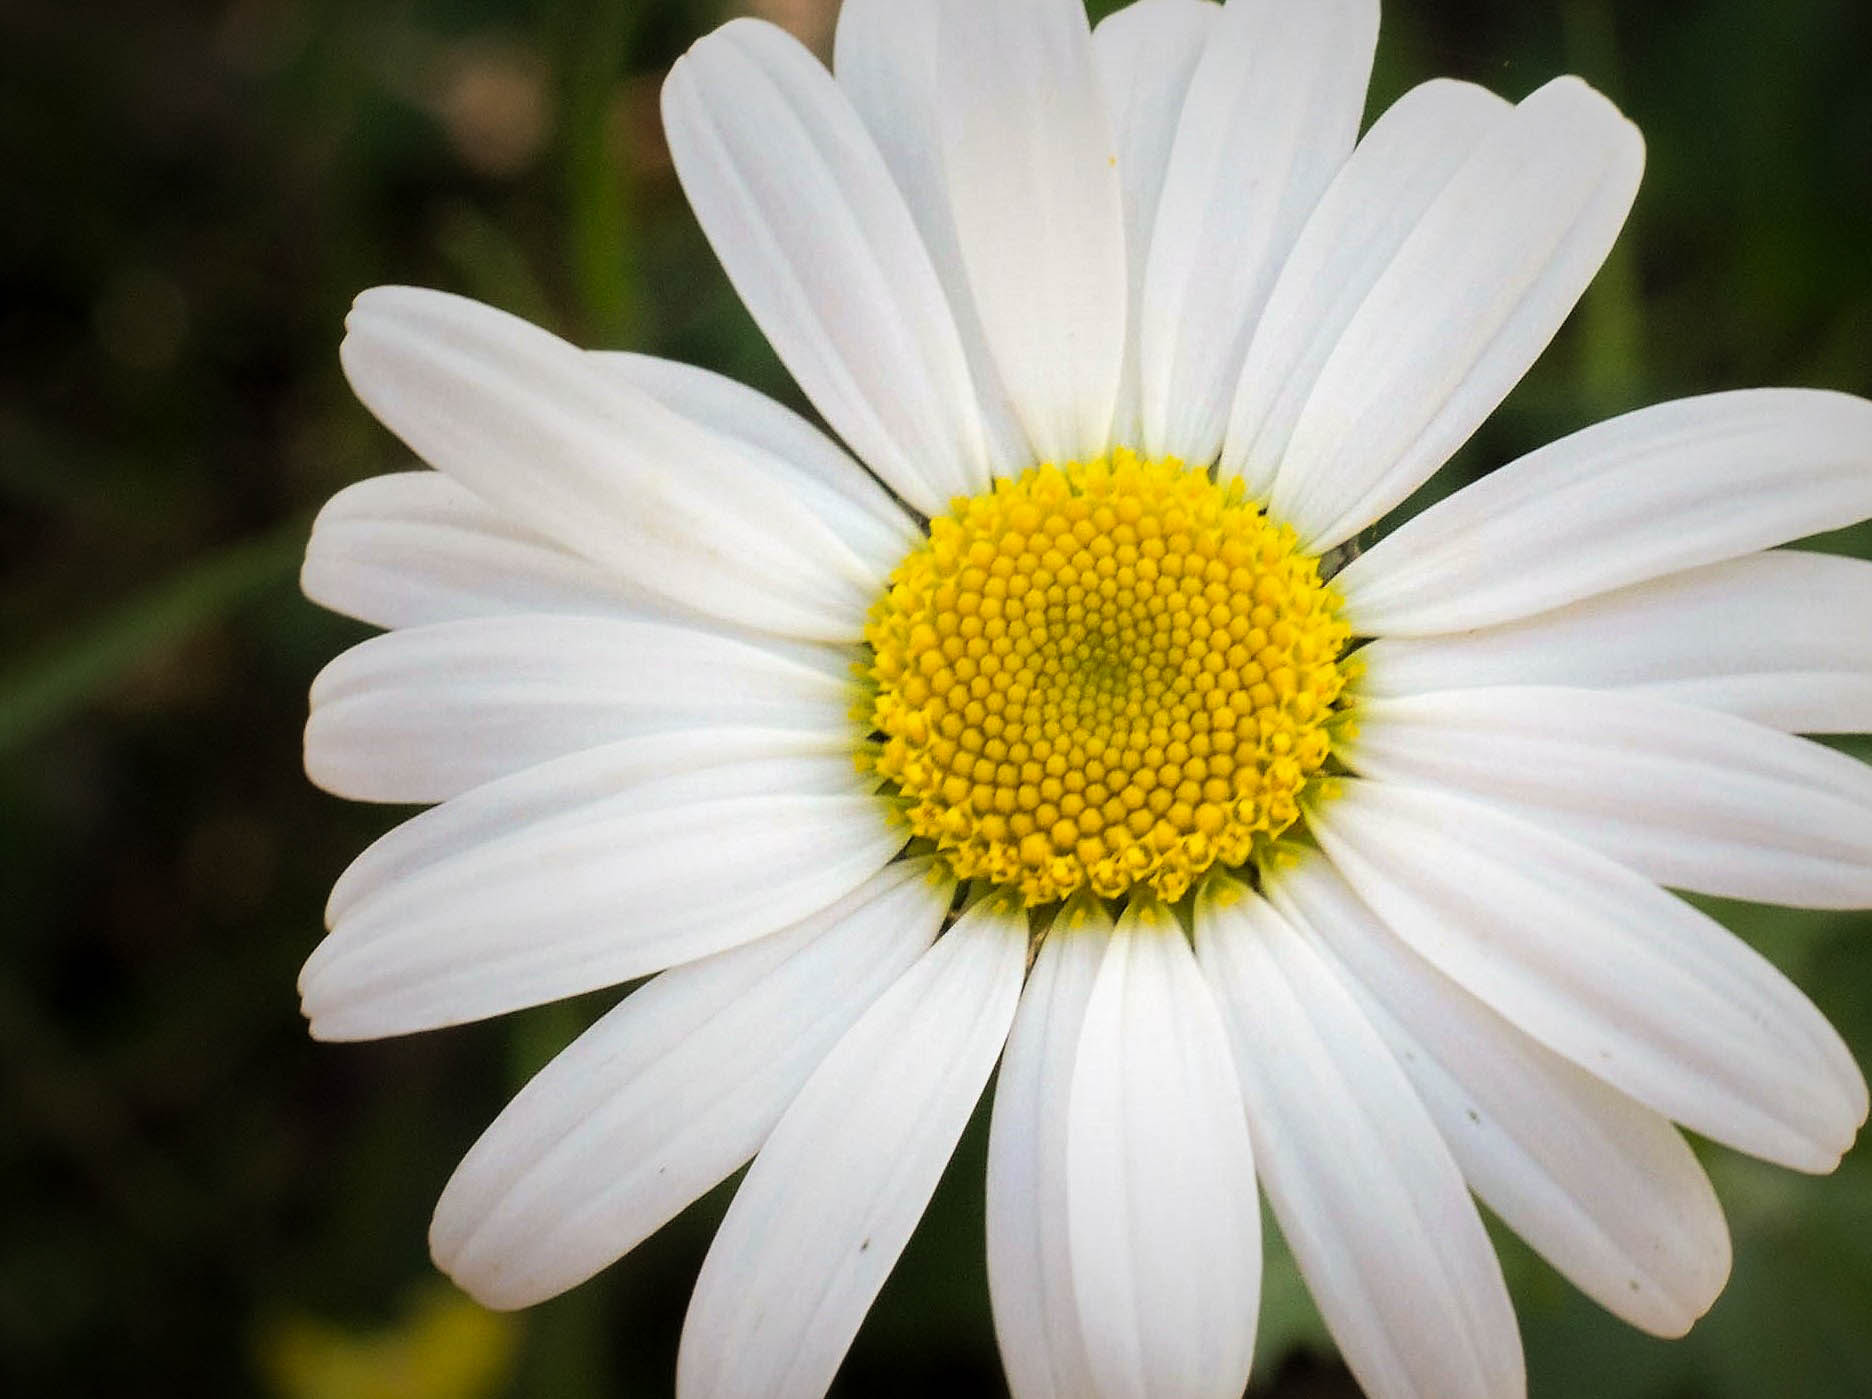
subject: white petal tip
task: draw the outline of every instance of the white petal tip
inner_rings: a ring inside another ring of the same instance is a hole
[[[345,1043],[360,1042],[369,1037],[346,1033],[341,1025],[335,1022],[329,1017],[317,1016],[303,1006],[301,1012],[308,1021],[308,1033],[310,1038],[321,1043]]]
[[[301,973],[300,1012],[307,1022],[309,1038],[322,1043],[358,1043],[394,1036],[407,1031],[373,1016],[369,1004],[359,1004],[356,998],[334,993],[322,967],[314,970],[308,962],[308,970]]]
[[[436,1266],[466,1295],[479,1306],[494,1312],[514,1312],[542,1303],[565,1289],[543,1292],[517,1290],[497,1279],[481,1279],[458,1271],[432,1249],[432,1256]]]

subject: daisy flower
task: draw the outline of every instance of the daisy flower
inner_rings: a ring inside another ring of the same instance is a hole
[[[313,686],[306,766],[320,786],[358,800],[437,804],[372,845],[339,880],[301,988],[314,1035],[343,1040],[429,1030],[652,975],[529,1084],[468,1155],[441,1197],[430,1237],[439,1266],[490,1306],[533,1304],[600,1270],[752,1159],[699,1275],[679,1348],[683,1396],[818,1395],[828,1386],[995,1068],[985,1223],[993,1316],[1015,1396],[1236,1396],[1251,1365],[1265,1196],[1352,1371],[1370,1395],[1501,1399],[1526,1387],[1516,1324],[1476,1197],[1595,1300],[1647,1332],[1680,1334],[1713,1302],[1731,1263],[1721,1209],[1678,1127],[1803,1172],[1832,1169],[1867,1115],[1866,1084],[1842,1040],[1790,981],[1667,888],[1826,909],[1872,906],[1872,771],[1796,734],[1872,728],[1872,564],[1774,546],[1872,516],[1872,403],[1814,390],[1731,392],[1639,410],[1540,449],[1356,548],[1466,440],[1540,354],[1607,254],[1641,179],[1641,137],[1601,94],[1563,77],[1515,105],[1460,81],[1418,86],[1358,134],[1379,20],[1375,0],[1141,0],[1090,31],[1078,0],[846,0],[831,73],[775,27],[738,19],[698,43],[669,74],[663,114],[680,181],[741,299],[837,439],[731,381],[655,358],[584,352],[495,310],[436,292],[385,287],[358,298],[341,356],[361,401],[435,470],[365,480],[328,504],[309,543],[306,592],[389,631],[334,660]]]

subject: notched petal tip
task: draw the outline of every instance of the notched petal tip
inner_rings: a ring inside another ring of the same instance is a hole
[[[315,689],[309,700],[311,712],[302,728],[301,750],[302,768],[308,781],[316,788],[330,796],[347,799],[348,795],[339,776],[329,767],[327,760],[327,748],[320,731],[318,708],[320,702]]]
[[[302,1004],[301,1013],[307,1020],[307,1032],[310,1039],[322,1043],[357,1043],[364,1042],[374,1037],[366,1035],[347,1034],[334,1028],[328,1021],[314,1017]]]
[[[545,1302],[580,1284],[574,1280],[556,1288],[528,1287],[525,1278],[499,1260],[479,1266],[462,1255],[473,1234],[472,1228],[453,1227],[445,1215],[448,1198],[446,1189],[432,1217],[428,1235],[429,1253],[434,1266],[477,1305],[495,1312],[517,1312]]]
[[[1563,104],[1575,109],[1573,117],[1582,135],[1593,134],[1603,140],[1607,147],[1607,180],[1622,177],[1631,181],[1634,194],[1646,162],[1646,144],[1641,130],[1609,96],[1578,75],[1567,74],[1552,79],[1522,101],[1522,107]]]
[[[355,1023],[347,1023],[343,1005],[333,1003],[320,973],[309,960],[300,973],[298,988],[301,1016],[306,1020],[308,1037],[322,1043],[360,1043],[384,1037],[374,1031],[358,1028]]]
[[[1868,1119],[1868,1086],[1863,1072],[1847,1050],[1847,1062],[1841,1065],[1836,1085],[1841,1094],[1841,1110],[1837,1123],[1837,1131],[1823,1143],[1815,1142],[1833,1155],[1808,1173],[1815,1174],[1831,1174],[1857,1144],[1858,1138]]]

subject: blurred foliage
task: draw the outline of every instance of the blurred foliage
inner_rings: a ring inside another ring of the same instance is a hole
[[[285,1399],[490,1399],[503,1391],[511,1379],[520,1323],[515,1317],[486,1311],[446,1284],[431,1283],[416,1299],[405,1318],[388,1330],[358,1335],[315,1318],[290,1317],[263,1328],[257,1360],[273,1391]]]
[[[306,1042],[291,987],[318,933],[323,892],[351,854],[400,815],[323,798],[298,773],[305,687],[321,663],[364,632],[301,601],[290,581],[307,514],[340,485],[408,462],[346,393],[333,354],[350,296],[377,281],[435,284],[493,301],[580,340],[692,359],[800,402],[722,278],[674,184],[655,117],[660,74],[726,7],[686,0],[5,0],[0,12],[0,866],[8,927],[0,967],[0,1195],[0,1386],[15,1394],[464,1394],[497,1392],[557,1396],[668,1392],[686,1291],[728,1192],[719,1189],[614,1270],[510,1327],[429,1292],[423,1221],[454,1161],[515,1085],[608,998],[397,1043],[323,1048]],[[1861,0],[1393,1],[1386,16],[1371,110],[1428,75],[1452,72],[1519,98],[1558,70],[1580,71],[1618,100],[1649,137],[1648,181],[1620,249],[1553,350],[1426,498],[1592,418],[1676,394],[1769,382],[1872,391],[1872,84],[1872,11]],[[1597,1312],[1516,1243],[1505,1242],[1538,1397],[1862,1396],[1872,1368],[1872,1158],[1862,1146],[1832,1179],[1810,1180],[1709,1152],[1736,1234],[1735,1282],[1688,1341],[1656,1343]],[[838,1393],[998,1393],[981,1253],[981,1115],[858,1342]],[[1722,906],[1719,914],[1788,969],[1872,1062],[1872,930],[1866,919]],[[1289,1260],[1270,1258],[1257,1393],[1349,1395]],[[829,3],[767,0],[762,8],[825,45]],[[1864,528],[1826,546],[1872,554]]]

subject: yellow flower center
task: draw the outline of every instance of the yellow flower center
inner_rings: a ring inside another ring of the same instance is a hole
[[[914,834],[933,843],[958,876],[1017,889],[1031,906],[1062,899],[1083,888],[1114,898],[1142,884],[1173,901],[1210,865],[1246,865],[1297,819],[1302,790],[1322,772],[1345,678],[1340,660],[1350,634],[1315,559],[1298,551],[1292,528],[1275,525],[1231,483],[1225,487],[1174,458],[1148,462],[1121,448],[1093,462],[1041,466],[954,505],[894,572],[864,631],[871,653],[860,721],[876,771],[901,799]]]

